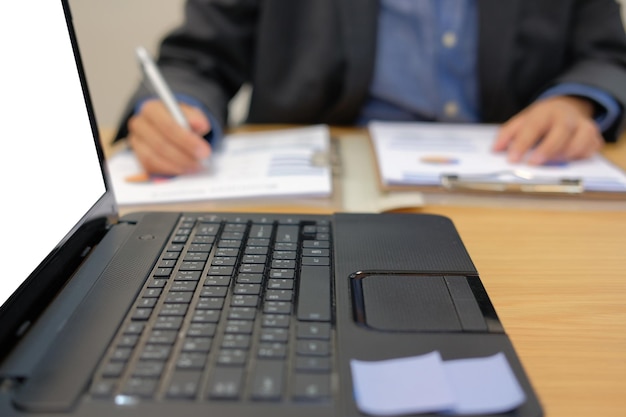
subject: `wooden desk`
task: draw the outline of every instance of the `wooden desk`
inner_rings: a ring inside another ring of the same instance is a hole
[[[411,211],[446,215],[454,221],[477,267],[498,313],[520,356],[544,406],[547,416],[582,417],[596,416],[613,417],[624,416],[626,408],[626,210],[603,210],[542,209],[530,208],[441,205],[428,205]],[[620,166],[626,169],[626,139],[619,144],[607,147],[604,155]],[[261,207],[246,206],[244,211],[291,211],[294,207],[265,205]],[[298,211],[331,212],[329,208],[311,206],[309,210],[301,207]],[[195,203],[191,208],[215,210],[216,205]],[[174,210],[187,207],[169,206]]]

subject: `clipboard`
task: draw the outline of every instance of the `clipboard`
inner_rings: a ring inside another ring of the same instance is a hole
[[[507,161],[504,153],[491,152],[491,145],[497,134],[499,125],[455,124],[408,122],[373,122],[368,125],[370,142],[373,148],[381,188],[387,190],[413,189],[421,191],[438,192],[505,194],[522,194],[526,195],[615,199],[626,199],[626,174],[600,155],[579,161],[556,163],[536,167],[523,164],[512,164]]]

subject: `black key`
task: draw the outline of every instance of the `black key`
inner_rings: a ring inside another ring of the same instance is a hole
[[[166,297],[164,302],[170,304],[168,303],[175,304],[181,304],[186,303],[186,304],[190,303],[193,295],[193,293],[189,292],[169,292]]]
[[[179,271],[202,271],[204,268],[205,264],[204,262],[194,261],[183,261],[179,269],[181,270]]]
[[[207,276],[207,277],[204,282],[205,287],[206,286],[218,286],[227,287],[230,285],[231,277],[229,276]]]
[[[145,324],[140,322],[132,322],[127,325],[127,326],[124,332],[124,334],[133,335],[138,335],[142,333],[144,328],[145,328]]]
[[[247,320],[228,320],[225,328],[224,332],[230,334],[251,334],[253,328],[254,322]]]
[[[262,283],[263,279],[263,275],[261,274],[254,274],[242,273],[237,275],[236,282],[239,283],[258,284]]]
[[[296,259],[296,251],[288,251],[283,250],[279,251],[275,251],[272,255],[272,258],[275,259],[288,260],[292,260]]]
[[[216,257],[212,260],[211,265],[214,266],[231,266],[235,265],[236,261],[236,257]]]
[[[270,314],[264,314],[262,318],[262,327],[275,328],[288,328],[290,323],[290,316],[286,315]]]
[[[161,294],[163,290],[161,289],[163,288],[147,288],[142,292],[141,296],[144,298],[158,298]]]
[[[174,281],[170,287],[170,291],[177,292],[193,292],[197,286],[198,283],[194,281]]]
[[[299,233],[299,227],[295,225],[279,225],[277,229],[275,241],[278,242],[290,243],[297,242]]]
[[[196,353],[182,352],[178,358],[176,363],[177,369],[203,369],[205,365],[207,356],[203,353]]]
[[[196,309],[193,313],[191,321],[194,323],[218,323],[220,315],[220,310],[200,310]]]
[[[297,316],[299,320],[308,321],[331,321],[331,292],[330,269],[328,266],[302,266],[300,276],[300,283],[298,293],[298,297]]]
[[[187,336],[192,337],[214,337],[217,325],[213,323],[191,323],[187,331]]]
[[[147,361],[163,361],[167,360],[169,356],[171,351],[171,347],[167,345],[146,345],[141,353],[140,358]]]
[[[259,358],[274,359],[284,359],[287,354],[287,345],[282,343],[260,343],[258,349],[257,354]]]
[[[286,343],[289,337],[289,333],[287,328],[265,328],[261,330],[260,336],[260,340],[264,342],[269,342]]]
[[[135,377],[127,380],[126,384],[122,390],[122,394],[131,396],[135,396],[144,398],[148,398],[152,397],[154,393],[158,383],[156,379],[150,378],[139,378]]]
[[[182,347],[182,352],[191,352],[208,353],[211,347],[212,339],[207,337],[187,337],[184,341]]]
[[[132,377],[153,378],[159,378],[163,371],[164,367],[164,362],[154,361],[144,361],[142,360],[137,363],[132,373]]]
[[[221,365],[232,366],[241,366],[245,365],[247,358],[247,351],[239,349],[222,349],[219,353],[217,359],[217,363]]]
[[[132,353],[132,349],[130,348],[119,348],[115,349],[111,357],[111,361],[118,362],[124,362],[128,361]]]
[[[115,390],[115,384],[116,380],[110,380],[105,379],[105,380],[98,381],[94,383],[90,390],[91,394],[95,397],[102,398],[107,398],[112,396]]]
[[[254,320],[257,311],[255,308],[245,307],[234,307],[229,310],[228,318],[231,320]]]
[[[249,348],[251,341],[250,335],[238,334],[225,334],[222,343],[222,349],[240,349],[245,350]]]
[[[297,356],[295,367],[297,372],[330,372],[331,366],[330,358],[326,357],[302,356]]]
[[[294,269],[295,267],[295,260],[274,259],[271,263],[271,268],[274,269]]]
[[[179,329],[182,325],[183,318],[176,316],[159,316],[153,327],[154,329],[163,330],[175,330]]]
[[[234,288],[234,294],[251,295],[256,295],[260,294],[261,289],[261,285],[259,284],[236,284]]]
[[[183,260],[189,262],[206,262],[208,258],[208,253],[206,252],[188,252],[185,256]]]
[[[214,297],[201,297],[196,305],[196,309],[220,310],[222,309],[224,302],[224,298]]]
[[[152,308],[156,305],[157,299],[155,298],[141,298],[136,302],[137,307],[142,308]]]
[[[301,262],[302,265],[321,265],[326,266],[330,264],[330,259],[327,257],[302,257]]]
[[[239,249],[237,248],[218,248],[215,254],[216,257],[237,257],[239,253]]]
[[[123,335],[118,344],[119,347],[130,347],[130,348],[134,347],[137,343],[138,339],[138,335]]]
[[[270,289],[286,289],[290,290],[293,289],[294,285],[294,280],[292,279],[271,279],[268,281],[267,288]]]
[[[191,270],[189,271],[179,271],[175,274],[174,279],[176,281],[199,281],[201,276],[201,271],[199,270]]]
[[[331,329],[330,323],[318,323],[310,322],[308,323],[302,322],[298,323],[297,330],[297,338],[302,339],[311,339],[328,340],[330,339]]]
[[[295,275],[295,273],[294,269],[271,269],[270,272],[270,278],[285,279],[293,279]]]
[[[326,248],[324,249],[330,248],[330,244],[328,240],[304,240],[302,243],[303,248]]]
[[[227,295],[228,287],[222,286],[204,286],[200,294],[201,298],[223,298]]]
[[[307,356],[330,356],[330,346],[329,342],[325,341],[313,340],[298,340],[296,347],[296,351],[298,355]]]
[[[291,302],[275,301],[266,301],[264,305],[263,312],[270,314],[291,314],[292,306]]]
[[[216,367],[213,372],[210,378],[208,388],[208,397],[211,399],[232,400],[237,399],[241,396],[241,391],[243,372],[243,368],[235,367]]]
[[[273,228],[269,225],[262,225],[256,224],[251,227],[249,235],[252,238],[270,238],[272,233]]]
[[[244,253],[248,255],[266,255],[268,252],[268,247],[266,246],[247,246],[245,249]]]
[[[126,365],[124,362],[108,362],[102,370],[102,376],[106,378],[116,378],[120,377]]]
[[[158,344],[173,345],[176,341],[178,332],[174,330],[153,330],[150,335],[147,342],[150,344]]]
[[[284,380],[285,365],[283,361],[275,360],[258,360],[252,374],[251,384],[251,398],[254,400],[280,400],[282,395]]]
[[[131,320],[136,321],[143,321],[148,320],[149,317],[150,319],[150,314],[152,314],[152,309],[150,308],[136,308],[133,314],[130,318]]]
[[[231,306],[240,307],[256,307],[259,301],[259,297],[255,295],[233,295],[231,302]]]
[[[293,398],[298,401],[320,401],[329,399],[330,395],[330,376],[326,374],[296,374],[294,379]]]
[[[192,370],[184,369],[186,370],[177,369],[173,374],[167,390],[167,396],[171,398],[181,398],[192,399],[196,397],[198,392],[202,373],[196,370]]]
[[[293,291],[291,290],[267,290],[266,293],[265,299],[268,301],[291,301],[293,297]]]
[[[188,304],[164,304],[162,308],[159,312],[159,316],[184,316],[188,309]]]
[[[298,247],[297,243],[295,242],[276,242],[274,246],[275,250],[279,251],[297,251]]]

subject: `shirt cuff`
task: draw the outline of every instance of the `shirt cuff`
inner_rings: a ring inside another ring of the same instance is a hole
[[[209,120],[211,128],[209,132],[203,137],[215,148],[221,144],[223,136],[223,130],[220,124],[211,112],[210,113],[201,102],[193,97],[182,94],[174,94],[178,102],[199,108]],[[155,98],[151,96],[138,101],[134,107],[134,113],[138,113],[146,102]]]
[[[571,83],[561,83],[547,90],[537,98],[540,99],[560,95],[571,95],[584,97],[593,101],[597,104],[598,108],[595,117],[595,121],[602,132],[608,130],[621,116],[622,110],[618,102],[609,94],[603,90],[585,84]]]

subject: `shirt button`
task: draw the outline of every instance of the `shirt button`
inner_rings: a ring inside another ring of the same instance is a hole
[[[442,37],[442,41],[443,45],[447,48],[453,48],[457,43],[457,37],[455,33],[451,31],[448,31],[444,33]]]
[[[457,103],[453,101],[450,101],[444,104],[444,112],[446,116],[452,118],[458,115],[459,111],[459,108]]]

